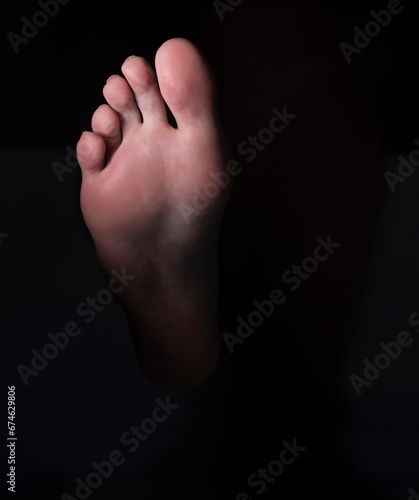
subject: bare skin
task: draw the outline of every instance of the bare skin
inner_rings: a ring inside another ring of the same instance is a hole
[[[216,305],[218,280],[216,246],[220,221],[229,192],[224,188],[201,209],[193,211],[193,216],[186,218],[180,206],[193,207],[193,197],[226,168],[227,149],[217,116],[214,81],[206,63],[198,50],[186,39],[173,39],[164,43],[157,52],[155,62],[157,82],[150,64],[141,57],[131,56],[122,65],[123,76],[115,75],[109,78],[102,92],[108,104],[98,107],[92,118],[92,132],[83,133],[77,145],[77,155],[82,171],[81,206],[85,221],[91,233],[99,257],[107,274],[125,268],[127,274],[135,277],[120,295],[132,327],[134,342],[141,366],[155,382],[170,388],[184,388],[199,384],[210,375],[218,361],[220,345],[217,324]],[[164,103],[168,106],[176,120],[177,129],[169,124]]]

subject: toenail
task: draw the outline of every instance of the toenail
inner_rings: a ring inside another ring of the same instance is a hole
[[[126,58],[128,59],[132,58],[137,57],[136,55],[132,55]]]
[[[107,79],[106,83],[107,83],[114,77],[118,75],[115,74],[113,75],[112,75]]]

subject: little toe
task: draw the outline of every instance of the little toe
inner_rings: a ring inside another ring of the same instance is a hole
[[[163,99],[160,92],[154,73],[150,65],[143,57],[132,56],[127,58],[122,67],[122,71],[134,93],[138,106],[143,116],[143,122],[154,119],[163,120],[167,120],[167,115]]]
[[[106,146],[103,138],[96,134],[91,132],[84,132],[80,138],[77,144],[76,150],[78,161],[82,171],[83,177],[93,175],[103,170],[105,163]]]
[[[104,96],[110,106],[115,110],[119,117],[122,131],[122,135],[127,132],[131,131],[141,123],[140,112],[134,98],[131,88],[125,79],[118,75],[114,75],[109,78],[103,89]]]
[[[104,104],[97,109],[93,115],[92,120],[92,129],[94,133],[101,136],[105,142],[106,146],[106,152],[107,162],[111,158],[113,154],[120,145],[122,140],[120,121],[117,113],[108,105]]]
[[[217,116],[215,98],[215,82],[212,74],[202,55],[192,43],[182,38],[174,38],[164,43],[156,53],[156,70],[162,96],[176,119],[179,129],[187,128],[217,127]]]

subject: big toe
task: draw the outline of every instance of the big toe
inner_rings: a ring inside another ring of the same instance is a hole
[[[188,40],[181,38],[174,38],[164,43],[157,52],[155,63],[160,89],[163,97],[175,118],[179,129],[202,127],[202,125],[216,125],[215,84],[214,78],[209,67],[200,51]]]

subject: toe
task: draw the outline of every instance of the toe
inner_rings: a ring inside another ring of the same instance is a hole
[[[140,112],[134,98],[131,88],[125,79],[118,75],[114,75],[109,78],[103,90],[104,96],[108,103],[116,112],[119,118],[123,134],[130,131],[136,127],[141,123]]]
[[[117,148],[120,146],[122,138],[119,118],[116,112],[112,108],[107,105],[102,105],[94,112],[92,119],[92,129],[94,133],[101,136],[105,142],[107,160],[109,160]]]
[[[143,116],[143,121],[146,122],[153,119],[166,120],[167,116],[163,99],[160,92],[154,73],[150,65],[144,58],[135,56],[130,56],[124,63],[122,67],[122,71],[134,93],[138,106]]]
[[[175,117],[179,129],[186,128],[193,128],[216,124],[215,95],[215,86],[214,79],[209,68],[202,55],[192,43],[185,39],[177,38],[166,41],[158,50],[156,56],[156,69],[161,92],[164,99]]]
[[[78,161],[84,177],[85,176],[93,175],[99,172],[104,168],[105,162],[106,145],[102,137],[91,132],[84,132],[79,141],[76,149]]]

